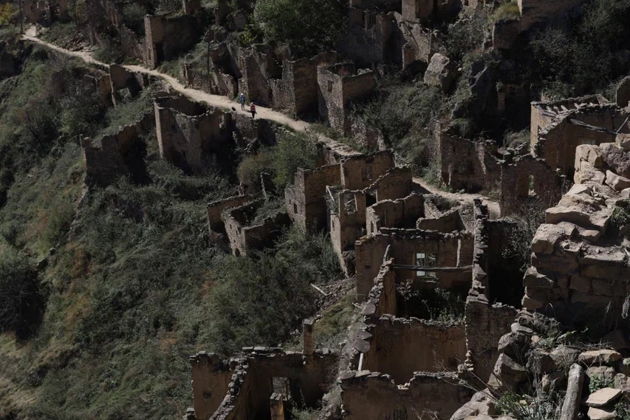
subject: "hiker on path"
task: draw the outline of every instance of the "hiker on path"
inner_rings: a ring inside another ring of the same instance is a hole
[[[250,111],[252,115],[252,119],[255,119],[256,111],[256,107],[253,101],[250,106]]]
[[[238,102],[241,106],[241,110],[244,111],[245,104],[246,100],[245,94],[241,92],[238,97]]]

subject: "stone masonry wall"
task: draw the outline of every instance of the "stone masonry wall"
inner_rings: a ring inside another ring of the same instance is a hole
[[[558,205],[546,211],[546,223],[540,226],[532,242],[532,265],[524,277],[525,291],[523,302],[524,308],[553,315],[565,325],[588,326],[593,333],[605,331],[617,325],[628,325],[622,314],[624,305],[630,292],[630,261],[622,239],[627,233],[617,233],[611,221],[616,205],[630,190],[630,154],[627,136],[619,135],[617,144],[609,143],[598,146],[586,145],[579,146],[576,151],[576,184],[563,196]]]

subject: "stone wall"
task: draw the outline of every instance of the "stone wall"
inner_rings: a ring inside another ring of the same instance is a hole
[[[221,233],[225,233],[225,225],[222,216],[224,211],[231,208],[238,207],[248,202],[254,201],[255,197],[250,195],[238,195],[214,201],[208,204],[207,208],[208,222],[210,231]]]
[[[231,127],[231,116],[215,109],[209,109],[182,97],[162,97],[155,100],[154,104],[157,140],[161,157],[188,172],[197,172],[202,170],[210,164],[228,164],[232,161],[225,156],[229,157],[232,144]]]
[[[355,66],[351,63],[343,63],[330,66],[318,66],[319,105],[319,116],[328,121],[331,127],[340,132],[345,133],[348,128],[348,110],[352,102],[366,98],[373,92],[376,86],[376,79],[373,71],[366,71],[362,73],[357,73]]]
[[[111,64],[109,67],[109,80],[111,84],[110,88],[111,90],[111,99],[114,106],[122,100],[123,94],[128,94],[131,98],[135,97],[139,94],[146,84],[144,77],[140,74],[131,72],[122,66],[115,64]]]
[[[355,190],[366,188],[391,169],[395,167],[393,153],[388,150],[368,155],[361,155],[347,158],[341,164],[341,186],[346,189]],[[385,199],[385,189],[383,189],[381,195]],[[406,171],[403,168],[399,171]]]
[[[498,188],[500,170],[498,161],[495,156],[496,150],[496,143],[488,141],[473,141],[459,137],[444,130],[438,125],[435,130],[435,142],[436,150],[435,155],[438,169],[442,182],[456,190],[463,189],[469,192],[488,191]]]
[[[131,125],[121,127],[118,133],[94,139],[84,138],[81,143],[86,169],[86,181],[87,185],[96,184],[103,186],[110,184],[121,176],[129,176],[132,182],[144,183],[148,178],[144,160],[146,145],[138,136],[143,133],[152,129],[150,114],[147,114],[136,123]]]
[[[223,400],[227,392],[235,367],[226,361],[221,359],[217,355],[210,353],[200,352],[190,358],[192,373],[193,407],[197,419],[208,419],[217,409]]]
[[[284,227],[285,227],[291,222],[286,212],[281,211],[273,215],[260,220],[256,220],[256,211],[264,204],[264,200],[260,199],[246,203],[240,206],[231,208],[224,211],[222,216],[225,228],[233,254],[237,256],[242,256],[247,255],[249,251],[264,248],[272,245],[274,240],[280,236]]]
[[[339,163],[320,167],[312,170],[298,169],[295,175],[293,184],[288,186],[285,191],[285,203],[289,216],[294,223],[303,229],[310,232],[328,228],[328,217],[326,200],[325,196],[326,192],[326,187],[330,185],[337,185],[341,184],[340,167]]]
[[[464,403],[470,399],[472,392],[459,384],[457,376],[453,373],[415,373],[410,382],[402,386],[397,384],[387,375],[362,371],[364,372],[349,372],[341,379],[342,400],[345,419],[360,420],[369,418],[380,419],[409,419],[413,418],[447,420]]]
[[[330,234],[333,247],[340,259],[342,265],[347,273],[353,271],[347,267],[344,261],[344,252],[353,249],[355,241],[366,233],[365,225],[366,219],[366,195],[363,191],[349,190],[342,190],[332,193],[335,197],[335,210],[331,209],[330,216]]]
[[[385,315],[378,319],[370,332],[373,336],[370,342],[370,349],[364,353],[364,359],[363,368],[374,372],[386,373],[391,376],[397,384],[403,384],[408,382],[416,371],[432,372],[437,371],[456,371],[458,365],[464,361],[466,353],[466,347],[464,327],[461,323],[448,323],[412,318],[408,319]]]
[[[503,286],[509,289],[522,289],[519,279],[510,281],[509,277],[503,278],[501,274],[496,272],[497,266],[505,265],[510,263],[499,259],[505,246],[497,232],[505,231],[503,222],[490,222],[487,207],[476,201],[475,206],[475,222],[472,285],[467,296],[465,310],[465,324],[468,355],[468,363],[477,378],[484,382],[489,379],[498,356],[497,343],[500,337],[507,332],[516,315],[517,311],[515,307],[499,301],[492,289],[499,281],[499,286]]]
[[[282,66],[282,74],[280,79],[270,79],[272,98],[272,106],[276,109],[284,111],[291,115],[297,116],[312,115],[317,113],[318,105],[318,96],[317,67],[323,65],[330,65],[336,60],[336,54],[332,53],[322,53],[309,59],[302,59],[294,60],[284,59]]]
[[[582,144],[597,144],[614,141],[617,130],[621,129],[622,133],[630,132],[630,128],[623,124],[629,113],[619,108],[614,104],[604,104],[602,105],[586,105],[558,113],[549,124],[538,129],[537,136],[533,137],[532,150],[536,157],[542,158],[551,169],[560,169],[562,174],[571,177],[573,173],[576,147]],[[536,133],[536,125],[532,125],[532,134]]]
[[[444,20],[456,17],[461,7],[461,2],[454,0],[402,0],[402,15],[405,20],[410,21],[414,21],[418,20],[425,21],[432,19]]]
[[[144,20],[145,28],[145,61],[148,66],[155,68],[164,61],[172,59],[176,57],[183,52],[187,51],[198,42],[203,31],[200,30],[199,22],[195,17],[187,15],[172,17],[153,15],[147,15]]]
[[[416,266],[416,253],[423,253],[435,257],[434,267],[465,267],[471,265],[473,242],[472,235],[466,232],[442,233],[438,232],[398,229],[381,229],[381,233],[357,240],[355,244],[356,277],[357,281],[357,300],[365,300],[382,263],[387,249],[389,249],[389,257],[394,258],[397,264]],[[440,272],[436,274],[437,287],[444,288],[470,283],[470,271],[459,270],[451,272]],[[397,270],[398,278],[402,281],[416,282],[417,274],[415,270]]]
[[[540,311],[554,316],[564,324],[581,328],[588,325],[590,332],[604,332],[612,327],[627,324],[621,313],[629,292],[630,264],[627,252],[624,248],[624,231],[617,232],[611,221],[616,206],[630,186],[630,154],[627,144],[627,136],[619,135],[617,144],[587,145],[579,146],[575,154],[577,171],[575,178],[576,184],[563,196],[558,205],[546,211],[546,223],[540,226],[532,242],[532,266],[524,277],[525,293],[523,304],[527,309]]]
[[[343,37],[338,42],[337,49],[343,56],[354,61],[358,66],[369,66],[375,63],[400,63],[400,48],[397,48],[396,35],[398,31],[393,14],[376,10],[369,10],[351,7],[348,11],[348,27]]]
[[[532,211],[540,211],[554,205],[561,196],[566,179],[547,165],[543,159],[538,159],[528,154],[520,157],[512,162],[501,165],[500,170],[500,196],[499,200],[501,212],[501,216],[507,216],[515,214],[526,214]]]
[[[315,407],[334,380],[338,356],[325,350],[315,352],[309,356],[296,352],[284,352],[277,349],[256,348],[252,349],[246,349],[249,353],[235,361],[236,365],[228,387],[228,392],[218,408],[210,418],[214,420],[234,420],[252,418],[270,418],[270,398],[274,392],[274,379],[287,378],[289,385],[290,398],[304,407]],[[206,418],[196,415],[199,419]]]
[[[393,200],[386,200],[380,201],[368,208],[366,212],[366,230],[368,235],[376,234],[383,227],[413,228],[416,227],[416,222],[420,217],[424,216],[424,199],[422,195],[412,193],[406,197]]]

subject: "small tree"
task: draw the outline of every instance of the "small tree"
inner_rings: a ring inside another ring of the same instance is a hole
[[[294,54],[305,56],[315,54],[323,50],[333,47],[342,27],[344,12],[343,2],[339,0],[257,0],[254,12],[254,22],[261,30],[267,41],[289,44]]]

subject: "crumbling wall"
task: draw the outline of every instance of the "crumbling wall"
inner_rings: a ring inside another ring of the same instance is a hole
[[[354,65],[350,63],[342,63],[331,66],[322,66],[318,67],[319,105],[319,115],[323,118],[328,121],[331,127],[340,132],[345,133],[348,129],[349,120],[347,111],[351,103],[365,98],[371,94],[376,86],[376,79],[373,71],[366,71],[362,73],[357,73]]]
[[[454,0],[402,0],[402,15],[405,20],[410,21],[418,21],[416,20],[426,21],[430,19],[437,19],[441,20],[453,18],[459,11],[461,7],[461,2]]]
[[[393,200],[386,200],[380,201],[370,207],[366,211],[366,228],[368,236],[376,233],[383,227],[412,228],[416,227],[416,220],[424,215],[424,199],[422,195],[413,193],[406,197]]]
[[[525,293],[523,304],[527,309],[552,315],[564,324],[580,328],[587,326],[594,334],[604,332],[615,326],[628,325],[622,315],[624,303],[627,299],[630,274],[630,262],[623,244],[623,235],[616,232],[611,220],[617,202],[621,199],[622,191],[630,186],[630,153],[624,140],[627,136],[619,135],[618,144],[582,145],[576,151],[576,183],[562,198],[556,206],[547,210],[545,215],[546,223],[540,226],[532,242],[532,266],[524,277]]]
[[[231,116],[215,109],[208,109],[198,104],[181,97],[163,97],[155,100],[154,104],[157,140],[161,157],[186,171],[193,172],[201,171],[209,162],[218,163],[229,163],[224,157],[229,154],[231,143]]]
[[[453,373],[416,373],[408,384],[399,387],[388,375],[365,372],[348,372],[341,380],[343,410],[347,419],[360,420],[369,418],[383,419],[434,418],[441,420],[446,420],[465,402],[471,397],[472,392],[459,384],[457,376]]]
[[[207,210],[209,229],[212,231],[220,233],[225,233],[225,225],[222,216],[224,211],[231,208],[238,207],[255,199],[250,195],[238,195],[214,201],[208,204]]]
[[[274,391],[273,378],[287,378],[289,381],[291,398],[307,407],[315,407],[334,380],[335,370],[338,359],[337,355],[326,351],[315,351],[312,356],[306,356],[297,352],[283,352],[277,349],[256,348],[245,357],[239,360],[231,379],[227,394],[211,419],[216,420],[232,420],[252,418],[270,418],[270,406],[269,401]]]
[[[417,219],[415,228],[419,230],[428,230],[442,232],[448,232],[466,230],[460,214],[460,208],[455,208],[433,217],[421,217]]]
[[[477,378],[484,382],[489,379],[499,354],[497,343],[500,337],[508,330],[516,315],[518,309],[497,300],[493,293],[492,289],[499,281],[499,285],[510,289],[514,288],[522,290],[522,285],[516,280],[497,276],[496,268],[497,264],[508,264],[498,258],[505,245],[497,231],[504,231],[502,222],[494,223],[490,221],[487,207],[481,205],[480,201],[476,201],[474,206],[475,212],[475,221],[472,284],[466,300],[465,311],[465,323],[468,358],[467,362]]]
[[[198,419],[208,419],[217,409],[225,397],[234,369],[230,367],[228,363],[219,358],[216,354],[201,352],[190,357],[192,373],[193,408]]]
[[[310,232],[328,228],[328,217],[326,200],[325,196],[326,192],[326,187],[330,185],[339,185],[341,181],[340,170],[340,164],[333,164],[320,167],[312,170],[298,169],[295,175],[293,184],[288,186],[285,191],[285,200],[287,212],[293,223]]]
[[[282,71],[277,62],[269,46],[261,44],[258,44],[252,47],[239,49],[236,59],[242,76],[239,80],[239,91],[245,94],[248,99],[260,105],[268,106],[272,106],[272,90],[270,80],[279,77]]]
[[[270,83],[273,101],[273,108],[285,111],[291,115],[298,116],[313,114],[317,113],[318,103],[317,67],[323,65],[330,65],[336,59],[336,54],[332,53],[322,53],[309,59],[302,59],[294,60],[284,59],[282,66],[282,75],[280,79],[271,79]]]
[[[500,170],[498,161],[495,157],[496,145],[489,141],[471,141],[451,134],[441,129],[439,124],[435,131],[436,156],[438,171],[443,182],[455,190],[463,189],[469,192],[477,192],[483,190],[489,191],[498,188]]]
[[[466,232],[442,233],[438,232],[397,229],[382,229],[381,233],[357,240],[355,244],[356,277],[357,281],[357,300],[365,300],[372,286],[385,255],[385,251],[389,248],[388,258],[393,258],[398,265],[417,266],[417,254],[421,253],[434,258],[434,267],[465,267],[471,265],[473,242],[472,235]],[[435,281],[438,287],[449,288],[457,285],[468,284],[470,280],[470,271],[462,269],[454,271],[437,273]],[[397,274],[400,281],[407,281],[413,283],[418,279],[418,273],[412,269],[398,269]]]
[[[348,27],[342,38],[338,41],[337,49],[343,56],[350,59],[360,66],[369,66],[375,63],[393,62],[400,63],[400,49],[396,47],[394,35],[397,31],[396,23],[392,14],[374,10],[368,10],[360,8],[350,7],[348,11]]]
[[[344,189],[357,190],[365,188],[369,186],[388,171],[395,167],[394,158],[392,152],[388,150],[368,155],[360,155],[347,158],[341,164],[341,184]],[[382,195],[385,200],[385,190],[383,190]]]
[[[334,249],[338,255],[344,267],[344,263],[343,252],[353,248],[355,240],[365,234],[366,200],[366,194],[362,191],[342,190],[335,193],[336,211],[331,211],[330,218],[330,232],[332,244]]]
[[[122,98],[121,91],[127,91],[130,97],[136,97],[145,86],[145,80],[141,74],[131,72],[121,65],[111,64],[109,67],[109,77],[112,101],[115,107]]]
[[[538,159],[528,154],[520,157],[512,162],[501,165],[500,172],[500,207],[502,216],[507,216],[515,214],[526,214],[535,208],[544,209],[551,206],[559,200],[565,180],[558,172],[551,169],[543,159]]]
[[[375,372],[382,372],[391,376],[397,384],[403,384],[409,381],[413,376],[413,372],[420,371],[455,371],[459,363],[464,361],[466,353],[464,326],[459,323],[445,323],[426,320],[397,318],[393,316],[382,316],[371,330],[373,336],[370,342],[370,348],[364,355],[364,361],[363,368]]]
[[[144,183],[148,178],[144,158],[146,146],[138,135],[151,129],[148,116],[147,115],[134,124],[122,127],[119,132],[96,139],[84,138],[81,143],[86,169],[86,181],[87,185],[96,184],[104,186],[110,184],[121,176],[129,176],[133,182]]]
[[[404,197],[411,193],[413,187],[412,170],[408,167],[392,167],[384,174],[379,176],[372,184],[367,187],[366,192],[376,202]],[[382,166],[382,162],[374,162],[372,169],[372,176],[375,165],[377,170]],[[344,179],[350,181],[350,176],[345,176]],[[386,163],[389,158],[384,158]],[[366,175],[370,174],[366,169]],[[342,163],[342,168],[344,167]]]
[[[437,31],[431,30],[424,27],[420,24],[401,20],[397,22],[403,38],[402,53],[402,69],[408,69],[418,62],[426,64],[430,62],[432,56],[441,49],[442,45]]]
[[[198,42],[202,32],[200,29],[198,20],[193,16],[185,15],[172,17],[153,15],[147,15],[144,20],[145,28],[145,61],[150,68],[155,68],[164,61],[172,59],[183,52],[188,50]]]
[[[249,250],[261,249],[272,245],[274,240],[278,238],[282,232],[283,228],[290,223],[287,213],[282,211],[258,221],[255,218],[257,210],[264,202],[263,198],[245,204],[238,207],[230,208],[224,211],[222,216],[226,232],[234,255],[239,256],[247,255]]]
[[[605,104],[601,105],[584,105],[576,109],[572,109],[558,113],[552,122],[544,128],[539,129],[535,138],[533,136],[532,150],[535,156],[542,158],[551,169],[560,169],[562,174],[571,177],[573,173],[576,147],[583,144],[597,144],[609,142],[614,142],[617,131],[624,133],[630,132],[630,128],[623,124],[629,114],[613,104]]]

